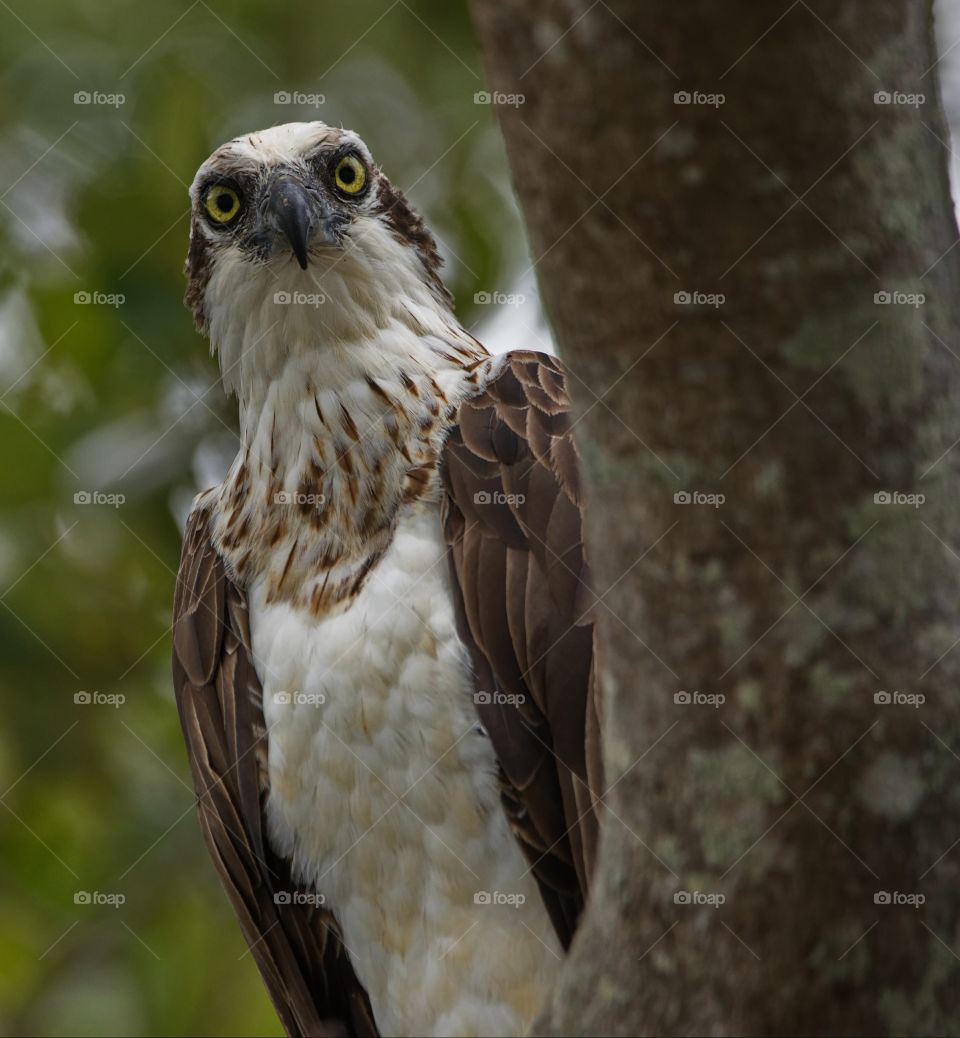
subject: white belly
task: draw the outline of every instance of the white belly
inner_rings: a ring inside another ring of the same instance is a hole
[[[466,652],[456,632],[449,591],[448,564],[436,510],[424,505],[403,520],[390,549],[346,612],[319,621],[284,604],[264,605],[263,588],[250,588],[251,635],[269,732],[270,797],[267,820],[272,841],[338,917],[353,965],[369,996],[382,1034],[461,1035],[519,1035],[528,1029],[559,968],[561,951],[535,884],[499,804],[493,749],[478,725]]]

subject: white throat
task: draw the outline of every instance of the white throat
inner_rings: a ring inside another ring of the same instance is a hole
[[[240,402],[241,450],[218,493],[217,543],[242,580],[265,578],[271,599],[289,601],[319,615],[348,602],[391,541],[400,508],[414,502],[439,498],[438,468],[441,446],[460,399],[476,385],[477,371],[487,352],[463,330],[449,308],[417,268],[418,260],[378,224],[368,224],[344,251],[321,254],[303,272],[291,257],[260,265],[221,255],[207,287],[206,315],[226,387],[236,392]]]
[[[341,249],[314,250],[308,270],[301,270],[291,253],[257,264],[233,249],[219,256],[207,286],[205,311],[212,350],[218,352],[224,388],[239,397],[242,427],[246,433],[263,403],[271,382],[280,377],[291,362],[315,369],[318,378],[342,384],[360,375],[386,374],[412,359],[409,350],[419,340],[431,337],[468,343],[479,352],[479,348],[460,327],[448,305],[427,278],[417,255],[377,221],[358,221]],[[433,367],[428,351],[422,361]],[[377,354],[365,348],[377,343]]]

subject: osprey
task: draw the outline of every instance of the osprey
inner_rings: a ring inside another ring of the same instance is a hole
[[[240,449],[223,482],[197,496],[187,523],[174,612],[174,680],[204,838],[288,1034],[517,1035],[529,1029],[552,986],[582,910],[596,850],[600,765],[591,591],[581,538],[582,502],[563,366],[549,356],[524,351],[493,358],[455,319],[434,239],[355,133],[313,122],[276,126],[226,143],[202,165],[190,190],[193,209],[185,301],[218,355],[224,387],[239,398]]]

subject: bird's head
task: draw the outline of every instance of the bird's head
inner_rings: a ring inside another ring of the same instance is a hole
[[[353,132],[313,122],[286,124],[234,139],[216,150],[200,168],[191,187],[192,220],[185,301],[201,331],[208,332],[215,347],[234,332],[237,320],[252,315],[265,322],[278,300],[281,305],[300,296],[325,299],[320,321],[330,327],[344,326],[350,311],[360,323],[365,315],[376,322],[380,311],[401,297],[415,305],[449,307],[449,298],[438,274],[440,259],[434,240],[420,218],[376,166],[365,143]],[[288,313],[278,307],[273,313],[279,321]]]

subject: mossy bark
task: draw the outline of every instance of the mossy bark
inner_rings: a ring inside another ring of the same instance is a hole
[[[492,90],[524,97],[498,107],[544,297],[581,413],[576,428],[589,483],[589,549],[602,602],[607,784],[603,844],[589,908],[539,1034],[960,1034],[960,501],[960,274],[936,84],[929,4],[871,0],[768,5],[751,2],[473,0]]]

